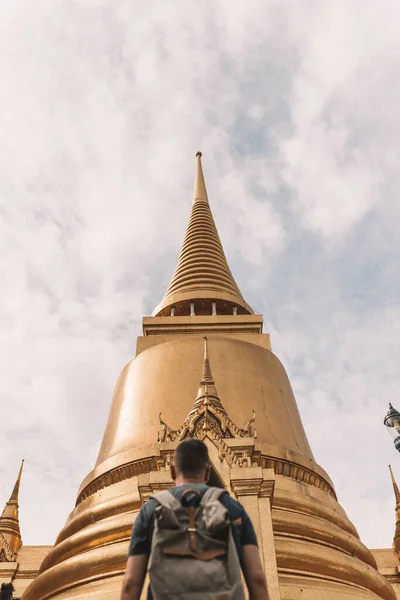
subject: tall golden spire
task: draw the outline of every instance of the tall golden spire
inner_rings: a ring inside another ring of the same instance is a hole
[[[389,468],[393,486],[395,495],[396,503],[395,512],[396,510],[396,524],[395,533],[393,541],[393,546],[396,552],[400,553],[400,491],[394,477],[393,472],[389,464]]]
[[[10,498],[6,504],[0,519],[0,560],[13,562],[16,558],[17,553],[22,544],[19,524],[18,501],[19,491],[24,461],[23,459],[19,472],[19,473]]]
[[[197,152],[196,156],[197,162],[193,202],[191,215],[176,269],[172,279],[161,303],[155,310],[153,315],[169,315],[173,306],[173,314],[179,315],[212,314],[231,314],[236,311],[243,314],[253,314],[251,307],[246,304],[229,268],[209,204],[201,163],[201,152]]]

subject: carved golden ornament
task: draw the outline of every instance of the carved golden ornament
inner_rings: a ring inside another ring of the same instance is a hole
[[[84,500],[99,491],[109,486],[131,478],[157,469],[156,457],[151,457],[143,460],[139,460],[128,463],[112,469],[96,478],[85,487],[79,495],[76,502],[76,507]]]
[[[162,426],[162,430],[158,432],[157,439],[158,443],[183,440],[189,437],[194,437],[202,439],[209,432],[212,438],[217,441],[222,454],[227,455],[234,461],[233,451],[222,440],[229,438],[231,439],[248,438],[255,440],[257,435],[255,430],[252,425],[255,421],[255,410],[243,428],[238,428],[228,416],[225,411],[215,407],[208,396],[205,396],[203,402],[190,412],[180,429],[174,430],[162,420],[160,412],[159,417],[159,421]]]
[[[238,448],[233,449],[226,443],[225,439],[236,439],[247,438],[252,441],[253,448],[257,433],[253,426],[256,416],[254,409],[251,418],[246,422],[243,428],[238,428],[229,417],[218,396],[211,370],[208,349],[207,337],[204,337],[204,351],[203,370],[198,393],[192,409],[179,429],[174,430],[162,419],[161,412],[158,417],[162,428],[157,434],[157,441],[160,443],[180,441],[190,437],[201,439],[207,436],[212,440],[218,449],[220,458],[226,458],[230,465],[243,466],[252,466],[252,452]]]
[[[255,421],[255,411],[253,410],[252,417],[248,420],[243,428],[238,428],[229,417],[225,411],[217,396],[208,396],[206,386],[206,395],[197,398],[194,407],[180,428],[175,431],[161,419],[161,412],[159,418],[162,428],[157,437],[158,443],[180,441],[192,437],[199,439],[209,438],[218,449],[220,460],[226,459],[230,466],[247,467],[258,464],[259,459],[254,452],[254,444],[256,437],[256,431],[252,425]],[[241,447],[232,448],[225,440],[230,439],[246,439],[246,443]],[[160,469],[168,468],[162,456],[158,462]],[[167,460],[171,461],[173,457],[169,456]],[[209,377],[211,378],[211,371]]]
[[[17,557],[17,555],[13,553],[13,552],[6,539],[0,531],[0,548],[1,546],[0,555],[0,562],[15,562]]]
[[[252,416],[246,423],[243,428],[238,428],[229,417],[218,396],[211,370],[210,362],[208,352],[208,342],[207,337],[204,337],[204,349],[203,370],[198,393],[192,409],[189,413],[182,426],[178,430],[173,430],[161,417],[161,412],[159,415],[159,421],[162,426],[162,430],[158,432],[157,439],[158,443],[180,440],[190,437],[202,437],[203,433],[208,432],[212,433],[214,440],[218,441],[220,446],[223,446],[222,441],[225,438],[251,438],[255,440],[257,436],[256,431],[253,426],[255,420],[256,414],[254,410]]]
[[[284,476],[320,489],[326,492],[336,500],[338,499],[333,488],[326,480],[314,472],[301,465],[289,461],[285,461],[274,457],[264,456],[260,456],[260,465],[263,468],[273,468],[275,474]]]

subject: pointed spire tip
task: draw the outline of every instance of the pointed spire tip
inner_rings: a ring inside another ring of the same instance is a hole
[[[199,151],[196,153],[197,161],[195,180],[194,193],[193,202],[200,201],[204,201],[208,203],[208,198],[204,178],[202,167],[201,159],[202,153]]]
[[[399,489],[392,470],[391,465],[389,465],[389,469],[392,482],[395,494],[396,501],[396,505],[399,505],[400,503],[400,491]]]
[[[10,499],[10,501],[18,502],[19,491],[24,463],[24,459],[22,459],[21,465],[19,471]]]

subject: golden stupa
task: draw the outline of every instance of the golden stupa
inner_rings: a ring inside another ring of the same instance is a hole
[[[54,546],[43,550],[45,556],[38,575],[32,567],[30,572],[19,554],[24,550],[19,533],[16,494],[6,508],[6,518],[14,519],[14,526],[7,520],[7,538],[0,519],[0,553],[4,537],[11,552],[0,565],[0,582],[3,573],[1,565],[17,565],[10,579],[24,600],[115,600],[119,594],[126,561],[132,524],[141,506],[153,493],[171,486],[169,467],[174,450],[180,439],[193,435],[206,441],[212,461],[212,484],[225,487],[241,501],[251,516],[257,532],[271,600],[394,600],[400,597],[399,557],[400,495],[395,483],[397,526],[394,549],[370,551],[362,544],[355,529],[337,500],[333,484],[328,475],[315,461],[306,436],[287,374],[279,360],[271,351],[269,335],[262,333],[263,318],[246,303],[230,271],[211,212],[198,153],[193,205],[189,223],[175,273],[163,299],[152,315],[143,319],[143,336],[138,338],[136,356],[123,370],[116,384],[109,417],[96,465],[83,481],[78,492],[76,504]],[[37,547],[26,547],[24,557],[37,556],[36,570],[40,566]],[[27,588],[24,582],[33,580]]]

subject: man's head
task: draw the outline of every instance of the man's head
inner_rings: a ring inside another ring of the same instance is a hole
[[[186,482],[190,483],[207,483],[210,476],[210,465],[207,447],[202,441],[190,438],[181,442],[177,447],[175,452],[174,463],[171,467],[171,474],[174,481],[179,485]]]

